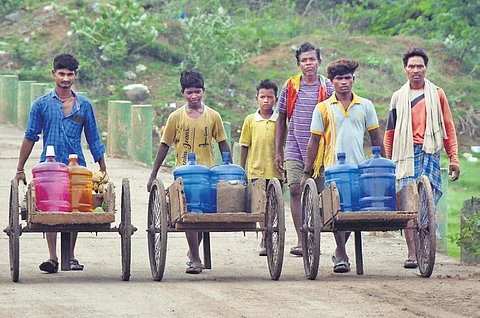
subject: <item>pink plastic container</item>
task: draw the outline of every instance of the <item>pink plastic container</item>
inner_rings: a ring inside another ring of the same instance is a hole
[[[53,146],[47,146],[46,161],[36,165],[32,170],[35,187],[36,203],[37,209],[43,212],[70,212],[71,210],[69,190],[69,169],[67,165],[55,161],[55,156]]]

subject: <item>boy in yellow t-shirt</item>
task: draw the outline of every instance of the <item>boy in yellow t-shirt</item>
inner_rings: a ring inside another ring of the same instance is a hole
[[[275,128],[277,113],[274,112],[273,107],[277,101],[277,97],[278,89],[277,85],[268,79],[264,79],[256,88],[257,91],[256,98],[259,108],[256,112],[247,116],[243,124],[240,138],[241,152],[240,164],[244,169],[248,158],[247,178],[252,182],[261,177],[266,178],[268,180],[272,178],[283,180],[282,175],[275,168],[273,164],[275,153]],[[262,232],[262,240],[259,253],[260,256],[266,256],[266,251],[264,239],[264,235]]]
[[[168,152],[170,146],[174,146],[176,157],[176,166],[185,165],[187,162],[187,154],[195,151],[197,163],[211,167],[214,163],[214,157],[212,143],[212,139],[216,140],[219,146],[220,152],[230,152],[230,148],[228,144],[226,135],[221,118],[219,113],[205,105],[202,101],[205,89],[203,76],[200,72],[192,70],[185,70],[180,77],[181,91],[188,103],[175,111],[168,117],[165,129],[157,152],[152,171],[147,186],[147,191],[150,192],[153,182],[156,178],[158,171],[164,160]],[[186,273],[191,274],[198,274],[202,272],[203,268],[199,254],[199,246],[201,239],[198,232],[186,232],[189,249],[188,255],[190,259]]]

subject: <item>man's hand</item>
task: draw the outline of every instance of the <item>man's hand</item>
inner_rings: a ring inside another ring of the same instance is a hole
[[[152,187],[153,182],[156,178],[156,177],[151,175],[147,183],[147,191],[150,192]]]
[[[27,185],[26,175],[25,175],[24,171],[20,171],[22,172],[17,172],[15,176],[15,178],[18,182],[20,185],[20,181],[23,181],[24,185]]]
[[[277,154],[274,159],[274,166],[277,171],[282,174],[285,172],[285,171],[283,167],[283,155],[281,154]]]
[[[303,175],[302,179],[301,180],[300,185],[303,192],[303,189],[307,180],[312,177],[308,176],[310,175]]]
[[[460,170],[459,166],[455,165],[450,165],[449,167],[449,171],[450,181],[455,181],[459,178],[460,174]]]

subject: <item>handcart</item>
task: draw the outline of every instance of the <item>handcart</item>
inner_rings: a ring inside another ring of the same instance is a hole
[[[123,281],[128,281],[130,277],[131,253],[131,237],[137,229],[131,223],[131,207],[129,179],[122,179],[121,208],[121,221],[118,227],[111,227],[111,223],[115,222],[115,200],[114,183],[108,182],[102,198],[104,206],[104,212],[97,213],[91,212],[69,212],[39,211],[36,207],[35,187],[33,181],[29,183],[23,202],[19,202],[19,189],[18,182],[15,178],[11,182],[9,208],[9,222],[4,231],[9,237],[10,268],[12,280],[17,283],[19,279],[19,237],[24,233],[30,233],[61,232],[61,255],[60,270],[69,272],[71,255],[70,244],[70,232],[118,232],[121,237],[122,270],[121,277]]]
[[[415,233],[415,244],[416,254],[420,275],[427,278],[431,276],[434,267],[436,248],[435,219],[435,209],[431,186],[428,177],[421,176],[416,184],[413,182],[397,193],[397,206],[401,209],[397,211],[366,211],[340,212],[340,196],[334,181],[318,195],[314,179],[307,179],[302,196],[302,235],[303,257],[305,273],[308,279],[314,280],[317,276],[320,256],[320,232],[351,231],[355,233],[355,249],[356,271],[357,275],[363,275],[363,264],[361,231],[393,231],[407,228],[409,220],[413,220],[413,229]]]
[[[151,272],[155,281],[161,281],[164,274],[166,259],[168,233],[194,231],[203,233],[204,267],[211,270],[210,237],[209,232],[265,232],[265,237],[268,267],[270,275],[273,280],[278,280],[281,274],[283,264],[285,235],[285,217],[283,195],[279,180],[274,178],[266,186],[266,180],[261,178],[254,183],[247,186],[246,191],[245,210],[225,213],[193,213],[188,211],[182,178],[178,178],[165,190],[162,180],[156,179],[153,183],[149,198],[147,228],[148,246]],[[265,221],[265,227],[257,227],[257,222]]]

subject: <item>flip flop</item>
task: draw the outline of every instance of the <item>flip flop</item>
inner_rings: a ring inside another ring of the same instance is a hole
[[[46,261],[39,265],[39,269],[48,273],[57,273],[58,271],[58,261],[53,259],[50,259]]]
[[[291,248],[290,250],[290,254],[297,256],[303,256],[303,249],[301,245],[297,245],[297,246]]]
[[[404,268],[409,269],[414,269],[418,267],[417,261],[416,260],[412,260],[408,259],[404,262]]]
[[[186,262],[186,265],[190,267],[191,267],[191,266],[193,263],[194,262],[190,260]],[[205,265],[203,264],[201,264],[203,270],[204,268],[205,270]]]
[[[199,265],[197,266],[191,266],[186,269],[186,273],[189,274],[198,274],[202,272],[203,271],[203,267],[202,266],[204,265]]]
[[[346,273],[350,272],[350,263],[347,261],[341,261],[337,258],[334,256],[332,256],[332,260],[334,264],[334,266],[333,271],[336,273]]]

